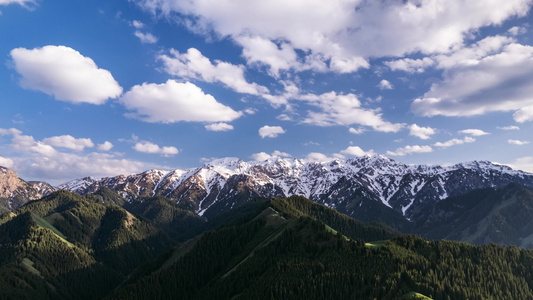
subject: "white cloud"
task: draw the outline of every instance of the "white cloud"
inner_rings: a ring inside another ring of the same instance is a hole
[[[335,92],[331,92],[320,95],[309,94],[298,96],[298,99],[304,101],[313,106],[320,108],[322,111],[309,111],[307,117],[301,122],[321,126],[346,125],[351,125],[356,124],[370,127],[377,131],[386,132],[397,132],[403,128],[405,124],[391,123],[383,120],[381,113],[377,110],[362,108],[361,103],[355,94],[338,94]]]
[[[394,151],[386,151],[387,155],[392,156],[403,156],[414,153],[428,153],[433,151],[432,147],[431,146],[423,145],[424,146],[416,145],[407,145],[407,146],[399,148],[398,148]]]
[[[527,33],[527,29],[525,27],[519,26],[514,26],[508,30],[508,33],[514,36],[521,35]]]
[[[466,135],[476,136],[480,136],[489,135],[490,133],[484,131],[479,129],[467,129],[459,131],[459,133]]]
[[[10,52],[14,65],[15,70],[21,75],[20,84],[23,88],[42,91],[47,94],[52,95],[58,100],[74,103],[80,103],[103,104],[107,99],[118,97],[122,92],[122,88],[115,80],[109,71],[98,68],[92,59],[82,55],[77,51],[71,48],[63,46],[44,46],[46,47],[32,49],[18,48],[14,49]]]
[[[311,152],[313,153],[309,153],[303,160],[307,162],[324,162],[331,161],[337,159],[334,157],[330,157],[324,154],[315,152]]]
[[[31,4],[33,5],[37,3],[36,2],[35,0],[0,0],[0,6],[2,5],[17,4],[21,5],[21,6],[26,8],[30,8],[32,7],[28,5]]]
[[[19,151],[26,152],[30,152],[37,153],[46,157],[51,157],[56,156],[59,152],[55,148],[40,141],[36,141],[32,136],[22,135],[13,135],[12,142],[11,146],[15,149]]]
[[[375,154],[374,150],[365,151],[361,148],[357,146],[349,146],[349,147],[339,152],[346,155],[357,156],[357,157],[369,155],[373,155]]]
[[[420,73],[424,72],[426,68],[435,65],[435,62],[432,58],[425,57],[421,59],[416,59],[406,58],[390,61],[385,62],[385,66],[386,65],[393,71],[404,71],[410,73]]]
[[[344,58],[336,56],[332,56],[330,62],[330,70],[335,71],[339,73],[351,73],[356,71],[360,68],[369,68],[370,66],[367,60],[361,57],[356,56],[348,58]]]
[[[234,129],[235,128],[231,125],[226,123],[222,123],[215,123],[207,125],[205,125],[205,128],[210,131],[229,131]]]
[[[437,63],[437,68],[446,69],[463,66],[473,66],[479,64],[488,56],[496,55],[502,51],[505,46],[514,42],[514,39],[504,36],[498,35],[496,36],[488,36],[474,44],[457,50],[447,54],[442,54],[434,56],[433,58]]]
[[[144,27],[144,23],[141,23],[143,22],[137,20],[133,20],[130,24],[137,29],[142,29]]]
[[[288,45],[295,50],[301,50],[301,56],[309,56],[322,57],[322,61],[329,61],[331,65],[337,65],[336,61],[352,62],[336,69],[340,71],[350,71],[356,69],[354,61],[364,62],[368,57],[398,57],[416,52],[421,52],[426,54],[446,52],[460,47],[472,32],[482,27],[500,24],[509,18],[525,16],[531,5],[531,0],[486,1],[468,0],[451,0],[444,2],[440,0],[414,1],[377,1],[343,0],[326,1],[318,0],[258,0],[210,1],[136,0],[140,5],[153,13],[169,17],[179,14],[180,20],[194,32],[208,34],[212,32],[219,38],[229,37],[237,41],[244,37],[257,38]],[[276,60],[267,63],[277,67],[294,60],[287,53],[288,58],[277,52]],[[284,51],[278,47],[277,51]]]
[[[273,157],[290,157],[293,156],[288,153],[277,150],[275,150],[272,154]]]
[[[421,127],[416,124],[413,124],[409,126],[410,133],[409,134],[417,137],[424,140],[430,139],[432,135],[436,134],[436,129],[429,127]]]
[[[252,108],[248,108],[244,110],[244,113],[251,115],[254,115],[257,111],[256,109]]]
[[[255,161],[259,162],[260,161],[264,161],[270,159],[272,156],[268,154],[265,152],[258,152],[260,153],[255,153],[251,155],[251,159],[252,157],[253,161]]]
[[[526,145],[530,143],[529,141],[523,141],[519,140],[509,139],[508,142],[509,144],[520,145],[518,146]]]
[[[0,166],[8,168],[12,168],[12,167],[14,164],[13,160],[5,157],[0,156]]]
[[[187,53],[181,53],[173,49],[170,50],[170,55],[159,55],[158,59],[163,61],[165,71],[171,75],[178,76],[183,78],[196,79],[208,82],[220,82],[229,88],[239,93],[258,95],[268,93],[268,88],[254,83],[248,83],[244,76],[244,66],[236,65],[218,60],[214,60],[214,64],[198,50],[194,48],[189,48]]]
[[[445,148],[457,145],[459,145],[467,143],[472,143],[476,141],[474,138],[468,136],[463,139],[452,139],[445,142],[438,142],[434,144],[434,146],[442,148]]]
[[[149,165],[145,163],[137,161],[117,158],[114,155],[94,152],[82,155],[74,153],[67,153],[59,151],[41,141],[36,141],[32,136],[24,135],[19,130],[13,129],[0,129],[5,135],[12,135],[11,143],[9,149],[13,150],[9,158],[6,158],[6,162],[11,164],[10,168],[18,172],[21,177],[27,180],[43,180],[53,184],[58,184],[73,179],[87,176],[102,177],[136,173],[149,168],[160,167],[155,165]]]
[[[529,105],[521,108],[514,113],[513,116],[514,120],[519,123],[523,123],[529,121],[533,121],[533,105]]]
[[[519,130],[521,129],[517,126],[507,126],[503,127],[497,127],[497,129],[509,131],[512,130]]]
[[[263,138],[267,137],[271,138],[274,138],[281,134],[285,133],[286,131],[280,126],[270,126],[266,125],[262,127],[258,130],[260,137]]]
[[[252,37],[248,36],[242,36],[237,38],[237,42],[243,47],[243,56],[249,65],[266,65],[269,69],[269,74],[277,78],[279,75],[280,71],[285,71],[292,68],[297,69],[302,69],[304,68],[298,60],[298,56],[292,47],[286,43],[282,43],[279,46],[275,43],[267,39],[257,36]]]
[[[56,136],[43,139],[43,143],[54,147],[65,148],[77,151],[82,151],[86,148],[90,148],[94,147],[94,143],[88,138],[75,138],[69,135],[63,135],[61,136]]]
[[[269,154],[265,152],[261,152],[253,154],[250,157],[255,161],[264,161],[274,157],[283,157],[288,158],[286,157],[291,157],[291,155],[285,152],[282,152],[278,150],[276,150],[271,154]]]
[[[229,122],[242,116],[242,112],[237,112],[229,107],[217,102],[213,96],[206,94],[198,87],[191,83],[179,83],[174,80],[169,80],[165,83],[161,84],[145,83],[132,87],[131,90],[124,94],[119,100],[126,108],[132,111],[127,116],[151,123],[173,123],[182,121],[191,122]]]
[[[528,78],[533,78],[533,47],[512,43],[503,47],[501,52],[480,58],[475,55],[469,55],[469,60],[455,58],[451,60],[449,68],[444,71],[443,79],[433,84],[428,92],[422,97],[414,100],[410,108],[414,113],[426,116],[442,115],[447,116],[466,116],[479,115],[497,111],[516,111],[515,120],[522,122],[533,119],[533,109],[529,109],[533,104],[533,86]],[[488,45],[494,44],[499,45],[497,40],[487,40]],[[492,46],[480,46],[488,49]],[[481,57],[487,52],[482,52]]]
[[[360,134],[364,133],[366,131],[365,129],[361,127],[356,129],[351,127],[350,126],[349,131],[350,133],[359,135]]]
[[[393,85],[387,80],[383,79],[383,81],[382,79],[378,85],[378,87],[382,90],[388,90],[393,89]]]
[[[179,151],[176,147],[168,146],[161,147],[155,144],[148,141],[140,141],[134,145],[133,149],[139,152],[153,154],[159,154],[163,156],[168,157],[175,155],[179,153]]]
[[[514,169],[522,170],[528,172],[533,173],[533,157],[522,157],[514,160],[513,162],[506,164],[507,165]]]
[[[111,142],[107,141],[106,141],[102,144],[98,144],[98,150],[103,151],[108,151],[112,149],[114,145]]]
[[[15,128],[3,129],[5,128],[0,128],[0,135],[20,135],[22,132],[19,130]]]
[[[151,44],[157,43],[158,39],[157,37],[150,33],[144,33],[138,30],[137,29],[134,33],[134,34],[142,43]]]

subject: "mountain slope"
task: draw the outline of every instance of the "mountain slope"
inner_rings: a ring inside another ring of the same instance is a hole
[[[429,242],[414,236],[402,236],[386,241],[367,243],[359,239],[349,239],[334,228],[305,213],[309,208],[324,220],[329,212],[321,213],[308,203],[297,198],[273,200],[254,218],[206,233],[158,261],[142,275],[138,275],[112,294],[107,299],[225,299],[408,299],[413,295],[425,295],[437,299],[524,299],[532,297],[533,277],[533,252],[511,247],[499,247],[494,244],[480,247],[451,241]],[[355,223],[345,228],[354,230],[360,224]]]
[[[27,182],[19,178],[17,173],[10,169],[0,166],[0,215],[9,210],[18,208],[29,201],[39,199],[55,191],[56,189],[47,183],[34,181]]]
[[[500,189],[483,189],[474,191],[461,196],[451,197],[440,202],[436,205],[426,221],[418,225],[418,233],[429,238],[438,239],[454,239],[476,244],[483,244],[491,242],[501,244],[511,244],[526,248],[533,248],[533,190],[517,184],[512,184]]]
[[[89,299],[100,298],[114,288],[141,264],[167,250],[172,244],[171,239],[148,220],[136,217],[122,208],[108,203],[106,205],[91,201],[91,199],[102,199],[100,195],[91,195],[87,197],[64,191],[51,193],[42,199],[30,202],[0,219],[0,272],[5,275],[0,282],[1,286],[15,284],[3,290],[2,294],[11,295],[15,298],[42,299]],[[22,291],[17,290],[30,286]]]
[[[94,192],[104,187],[114,190],[127,199],[132,200],[159,195],[172,200],[182,209],[191,210],[201,216],[212,217],[257,197],[267,198],[300,195],[349,215],[366,221],[371,220],[388,221],[400,228],[405,225],[405,220],[416,221],[425,219],[434,204],[447,197],[461,195],[476,189],[502,187],[510,183],[516,183],[533,188],[533,174],[513,170],[507,167],[482,161],[459,164],[450,167],[415,165],[406,165],[381,156],[366,156],[354,159],[325,162],[307,162],[277,158],[259,162],[245,162],[236,158],[226,158],[213,161],[195,169],[166,171],[158,170],[150,170],[140,174],[107,178],[97,181],[93,179],[83,179],[64,184],[59,187],[82,194]]]

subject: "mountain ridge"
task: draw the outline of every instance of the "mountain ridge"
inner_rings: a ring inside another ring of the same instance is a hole
[[[176,202],[180,207],[191,210],[201,216],[209,216],[231,208],[253,197],[288,197],[294,195],[303,196],[356,218],[366,218],[358,212],[363,205],[369,205],[367,200],[375,200],[387,207],[407,220],[421,219],[419,207],[433,204],[448,197],[460,195],[476,189],[502,187],[510,183],[516,183],[533,188],[533,174],[521,171],[514,170],[509,167],[485,161],[473,161],[444,167],[437,165],[407,165],[379,155],[374,155],[345,160],[338,159],[326,162],[306,162],[296,159],[273,158],[258,162],[246,162],[237,158],[222,158],[204,164],[200,167],[188,169],[163,170],[153,169],[138,174],[109,177],[98,180],[89,177],[64,183],[58,188],[82,194],[92,193],[103,187],[116,191],[123,197],[131,201],[137,199],[159,195]]]

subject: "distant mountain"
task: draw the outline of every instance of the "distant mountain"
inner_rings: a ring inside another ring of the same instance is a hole
[[[533,248],[533,190],[517,184],[511,184],[503,188],[499,189],[490,188],[473,191],[460,196],[451,197],[443,200],[436,204],[426,220],[417,224],[417,233],[425,237],[433,239],[448,239],[459,240],[475,244],[496,243],[500,244],[515,245],[525,248]]]
[[[46,182],[31,181],[27,182],[19,178],[18,174],[13,170],[0,166],[0,215],[5,211],[18,208],[29,201],[39,199],[57,190]]]
[[[193,211],[199,215],[210,218],[257,197],[287,197],[293,195],[303,196],[353,217],[365,221],[381,221],[400,228],[408,227],[410,223],[426,219],[436,203],[449,197],[459,196],[477,189],[503,187],[510,183],[533,187],[533,174],[513,170],[509,167],[495,164],[485,161],[477,161],[449,166],[406,165],[382,156],[376,155],[346,160],[335,160],[328,162],[306,162],[296,159],[291,160],[279,158],[258,162],[245,162],[236,158],[226,158],[213,161],[197,168],[171,171],[151,170],[139,174],[106,178],[99,180],[92,178],[85,178],[62,184],[59,188],[82,194],[92,193],[104,187],[115,191],[127,199],[132,200],[159,195],[175,202],[180,208]]]

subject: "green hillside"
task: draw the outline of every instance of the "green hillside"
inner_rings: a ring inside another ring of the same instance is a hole
[[[502,247],[492,244],[480,247],[464,243],[447,241],[430,242],[415,236],[396,236],[387,241],[371,242],[371,233],[390,232],[388,228],[376,224],[375,228],[359,222],[348,222],[344,230],[369,234],[364,241],[357,236],[349,238],[331,224],[343,224],[344,217],[323,207],[316,209],[315,205],[300,197],[292,197],[288,199],[274,199],[259,213],[253,218],[241,218],[239,222],[206,233],[183,248],[178,248],[153,264],[112,294],[108,299],[219,299],[462,299],[527,299],[533,297],[533,252],[512,247]],[[330,224],[323,222],[330,217]]]

